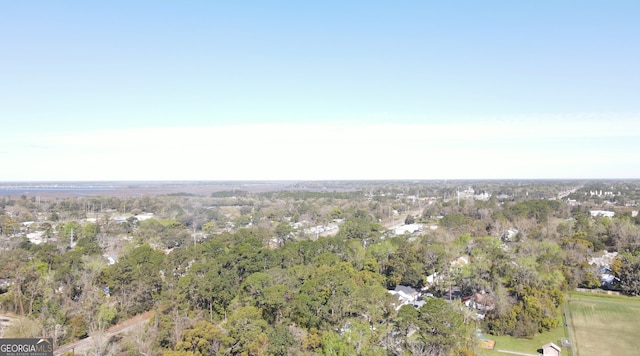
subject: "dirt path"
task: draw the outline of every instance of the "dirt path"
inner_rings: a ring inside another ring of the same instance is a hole
[[[102,335],[95,336],[107,340],[116,335],[128,332],[138,327],[140,327],[150,319],[153,315],[153,311],[150,311],[136,316],[118,324],[110,328]],[[86,354],[94,345],[94,336],[89,336],[87,338],[68,344],[63,345],[54,350],[54,355],[61,355],[66,352],[73,352],[78,355]]]
[[[4,332],[13,321],[16,320],[16,317],[12,315],[4,314],[0,314],[0,337],[4,335]]]
[[[516,355],[525,356],[539,356],[536,354],[531,354],[519,352],[506,350],[496,350],[500,353],[504,353]]]

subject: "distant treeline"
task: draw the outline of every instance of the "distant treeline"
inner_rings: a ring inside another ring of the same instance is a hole
[[[293,199],[297,200],[314,199],[326,198],[341,199],[351,199],[364,196],[363,195],[362,191],[341,192],[313,191],[281,191],[275,192],[262,193],[263,196],[270,199]]]
[[[240,190],[230,190],[226,191],[224,191],[212,192],[211,197],[217,198],[221,198],[242,197],[247,197],[248,195],[248,191]]]

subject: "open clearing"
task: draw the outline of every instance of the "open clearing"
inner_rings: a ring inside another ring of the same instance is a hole
[[[568,303],[569,325],[574,336],[574,346],[577,356],[600,355],[630,355],[637,354],[640,347],[640,322],[640,299],[631,297],[576,293],[571,293]]]

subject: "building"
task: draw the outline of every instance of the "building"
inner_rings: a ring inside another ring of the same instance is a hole
[[[468,265],[469,263],[469,258],[466,256],[463,256],[459,257],[450,263],[452,267],[453,266],[461,266]]]
[[[396,305],[396,310],[398,310],[404,305],[412,305],[416,306],[419,300],[420,294],[418,291],[411,287],[398,285],[394,290],[387,291],[392,295],[396,296],[398,298],[398,302]]]
[[[495,299],[482,291],[481,293],[476,293],[469,297],[463,299],[464,304],[468,307],[480,312],[484,312],[489,311],[495,309]]]
[[[609,287],[615,280],[619,280],[614,275],[611,269],[611,265],[617,257],[618,253],[616,252],[609,252],[605,250],[603,255],[599,257],[593,257],[588,261],[589,265],[594,266],[597,268],[602,284],[602,286]]]
[[[549,343],[542,346],[542,355],[545,356],[560,356],[561,354],[561,348],[553,343]]]
[[[413,224],[408,224],[396,226],[394,229],[394,234],[397,235],[412,234],[420,232],[424,231],[423,230],[423,224],[415,223]]]
[[[12,283],[12,281],[8,279],[0,279],[0,290],[7,290]]]
[[[615,214],[616,213],[612,211],[598,210],[591,210],[590,213],[591,217],[602,217],[613,218]]]
[[[152,213],[143,213],[141,214],[135,215],[135,218],[139,221],[143,221],[148,220],[154,218],[154,214]]]

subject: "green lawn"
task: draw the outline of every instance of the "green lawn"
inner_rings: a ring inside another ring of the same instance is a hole
[[[640,354],[640,298],[582,293],[571,293],[567,306],[570,330],[573,335],[575,348],[578,356],[599,355],[629,355]]]

